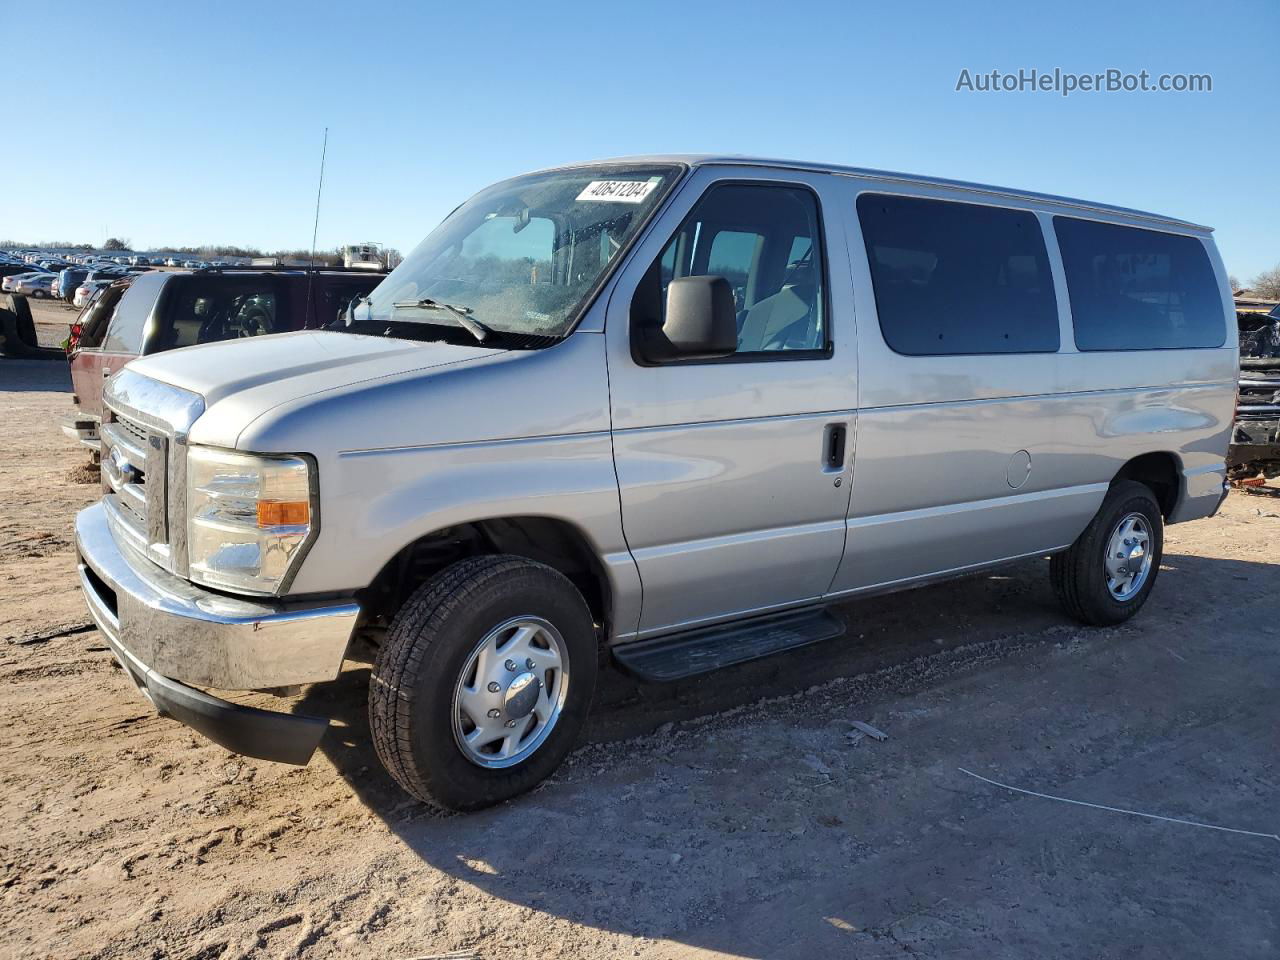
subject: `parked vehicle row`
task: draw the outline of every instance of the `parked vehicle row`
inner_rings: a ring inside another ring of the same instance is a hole
[[[502,181],[460,205],[403,263],[340,313],[309,312],[283,329],[280,274],[141,276],[84,323],[72,362],[82,403],[103,383],[100,436],[104,497],[75,520],[81,582],[91,615],[127,672],[158,709],[240,754],[306,764],[327,728],[326,719],[246,707],[207,691],[282,689],[334,680],[355,637],[375,647],[368,726],[381,762],[410,795],[442,808],[473,809],[508,799],[547,778],[573,746],[587,718],[601,655],[643,679],[669,681],[842,634],[844,625],[826,606],[1050,554],[1051,582],[1068,615],[1087,624],[1120,624],[1147,603],[1160,570],[1164,525],[1213,515],[1223,501],[1239,359],[1228,280],[1208,228],[1162,215],[1042,194],[862,169],[735,158],[657,157],[558,168]]]
[[[97,258],[77,257],[77,263],[51,258],[35,259],[29,254],[21,257],[14,254],[0,255],[0,288],[5,292],[28,296],[38,299],[55,298],[74,304],[78,290],[83,283],[90,280],[109,280],[150,268],[145,266],[122,266],[102,257]]]
[[[0,276],[4,291],[41,299],[53,297],[81,308],[92,290],[80,291],[85,282],[107,281],[160,266],[197,270],[221,269],[234,265],[224,260],[209,261],[185,257],[136,254],[110,256],[101,254],[68,254],[52,256],[43,251],[12,251],[0,254]],[[49,276],[53,277],[52,285],[47,281]]]

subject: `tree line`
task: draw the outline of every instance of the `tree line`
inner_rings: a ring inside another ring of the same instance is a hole
[[[232,257],[237,258],[275,257],[283,261],[310,261],[312,254],[309,249],[298,249],[267,251],[230,245],[174,246],[155,245],[148,248],[154,251],[186,255],[203,259]],[[132,252],[131,242],[128,238],[110,237],[100,246],[84,243],[47,241],[33,243],[14,240],[0,239],[0,249],[52,249],[89,252],[98,249],[108,252]],[[314,256],[317,263],[329,266],[342,265],[343,259],[341,247],[330,250],[317,250]],[[402,258],[400,252],[393,248],[383,248],[388,264],[396,265]]]

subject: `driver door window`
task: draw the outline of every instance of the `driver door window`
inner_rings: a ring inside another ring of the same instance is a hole
[[[825,353],[829,343],[820,224],[816,197],[806,189],[776,185],[723,184],[712,188],[702,197],[657,260],[662,289],[662,308],[665,313],[666,288],[673,278],[708,275],[725,277],[734,293],[738,332],[737,358],[779,359]]]

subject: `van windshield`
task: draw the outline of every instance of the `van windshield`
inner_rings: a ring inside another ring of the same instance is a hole
[[[370,293],[345,322],[351,332],[416,337],[415,325],[455,328],[466,338],[460,312],[500,338],[505,334],[559,338],[570,332],[583,307],[680,174],[676,166],[604,165],[546,172],[516,178],[488,187],[458,208]]]

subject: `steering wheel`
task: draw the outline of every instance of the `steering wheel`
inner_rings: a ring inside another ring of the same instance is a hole
[[[246,316],[237,318],[235,338],[246,338],[273,333],[271,318],[268,312],[261,309],[250,311]]]

